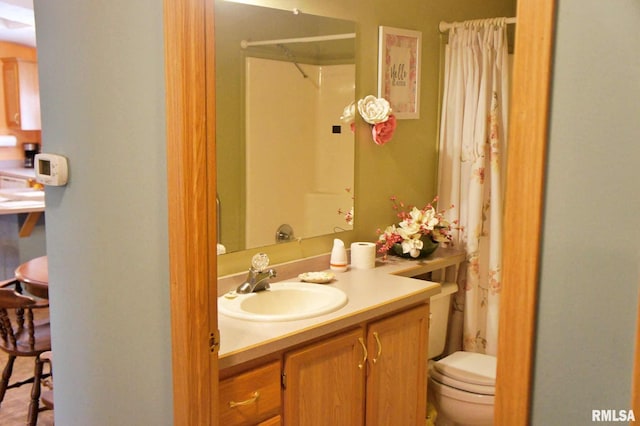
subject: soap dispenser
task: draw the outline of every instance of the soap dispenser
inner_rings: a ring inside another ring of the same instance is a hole
[[[344,243],[342,240],[335,238],[330,259],[330,269],[334,271],[343,272],[347,270],[348,262],[346,250]]]

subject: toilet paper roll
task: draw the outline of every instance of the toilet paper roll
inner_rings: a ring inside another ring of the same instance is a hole
[[[351,267],[354,269],[371,269],[375,267],[376,250],[376,246],[374,243],[366,242],[355,242],[351,244]]]

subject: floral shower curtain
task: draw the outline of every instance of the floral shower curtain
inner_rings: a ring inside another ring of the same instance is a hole
[[[466,261],[462,266],[458,281],[460,289],[454,298],[454,306],[448,351],[462,350],[496,355],[497,349],[498,317],[501,282],[501,266],[504,169],[505,164],[509,83],[507,34],[505,18],[467,22],[450,30],[445,52],[444,85],[440,135],[438,190],[440,208],[455,207],[447,212],[448,219],[459,219],[460,229],[454,235],[454,244],[467,252]]]

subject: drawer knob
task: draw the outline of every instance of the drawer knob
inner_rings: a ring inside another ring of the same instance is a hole
[[[260,392],[256,391],[250,396],[252,397],[248,399],[243,401],[238,402],[232,401],[229,402],[229,407],[232,408],[249,405],[255,403],[258,399],[260,396]]]

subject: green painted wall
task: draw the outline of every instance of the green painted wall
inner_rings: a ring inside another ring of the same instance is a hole
[[[392,3],[382,0],[262,0],[244,2],[291,10],[297,7],[303,12],[343,19],[355,20],[357,24],[357,62],[356,95],[358,99],[370,94],[377,94],[378,29],[380,25],[422,31],[422,52],[420,110],[420,119],[400,120],[393,140],[384,146],[376,146],[371,139],[368,125],[360,120],[356,128],[355,203],[355,231],[338,234],[347,243],[353,241],[375,241],[377,228],[386,227],[396,220],[388,198],[393,194],[410,204],[423,204],[431,200],[436,194],[437,152],[440,59],[444,46],[443,36],[438,31],[439,22],[516,15],[516,0],[488,0],[481,2],[469,0],[446,0],[430,1],[398,0]],[[262,249],[269,254],[273,262],[281,262],[328,252],[334,236],[326,236]],[[255,250],[224,255],[219,260],[219,274],[224,275],[246,269]]]

